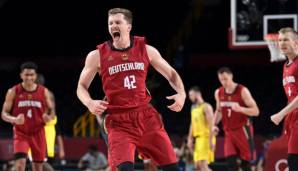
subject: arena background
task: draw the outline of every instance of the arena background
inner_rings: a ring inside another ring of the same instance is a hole
[[[46,77],[46,86],[55,93],[59,124],[65,138],[73,138],[73,125],[79,117],[85,113],[87,109],[80,103],[75,92],[80,72],[83,66],[86,55],[99,44],[110,38],[107,29],[107,10],[113,7],[123,7],[132,10],[134,17],[132,34],[146,36],[148,43],[156,47],[167,61],[177,69],[183,80],[187,91],[190,86],[197,85],[201,87],[205,100],[215,107],[214,90],[220,86],[216,72],[219,67],[224,66],[230,67],[234,73],[235,81],[244,84],[249,88],[259,107],[261,112],[259,117],[254,119],[255,134],[264,137],[279,136],[283,126],[274,126],[270,121],[269,116],[280,110],[286,103],[286,98],[283,92],[282,83],[282,62],[270,63],[270,54],[267,48],[233,50],[229,49],[229,39],[228,32],[230,25],[230,2],[222,0],[191,0],[175,1],[165,0],[161,1],[155,0],[146,0],[142,1],[132,0],[122,1],[118,0],[78,1],[33,1],[1,0],[0,5],[0,101],[3,103],[7,89],[19,82],[19,65],[23,62],[30,60],[36,62],[39,66],[39,71]],[[167,81],[153,70],[149,73],[148,85],[153,97],[153,103],[162,114],[166,129],[171,136],[182,137],[187,134],[190,121],[190,103],[188,99],[182,112],[178,113],[172,112],[165,107],[169,103],[164,97],[174,93]],[[282,2],[278,0],[272,0],[272,4],[276,3],[277,11],[286,9],[290,13],[297,13],[298,3],[293,0],[286,0]],[[10,139],[12,135],[12,126],[0,119],[0,139]],[[94,98],[102,98],[103,94],[99,77],[91,85],[91,93]],[[254,1],[250,1],[268,5],[270,0]]]

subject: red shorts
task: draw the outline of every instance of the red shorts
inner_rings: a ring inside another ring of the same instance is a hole
[[[295,111],[289,114],[288,115],[285,121],[285,133],[288,139],[288,154],[298,154],[298,110],[295,110]]]
[[[224,146],[224,152],[226,157],[232,156],[235,155],[239,156],[240,158],[247,161],[251,161],[255,159],[255,154],[253,138],[253,127],[251,126],[244,126],[240,128],[235,130],[233,130],[225,131]]]
[[[109,161],[112,166],[117,166],[122,163],[127,161],[134,162],[135,150],[144,158],[149,158],[157,165],[161,166],[171,164],[177,162],[176,156],[174,151],[170,140],[164,128],[162,120],[160,115],[152,106],[147,106],[137,110],[133,110],[121,113],[115,113],[106,115],[105,125],[108,133],[108,143]]]
[[[29,148],[31,149],[33,162],[42,162],[45,160],[46,154],[46,148],[45,133],[43,128],[39,131],[29,136],[18,132],[14,132],[13,147],[14,154],[19,153],[23,153],[27,154],[29,150]]]

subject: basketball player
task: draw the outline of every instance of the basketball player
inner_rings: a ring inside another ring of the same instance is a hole
[[[25,171],[26,163],[26,159],[29,148],[32,150],[32,156],[33,160],[32,167],[33,171],[42,171],[43,162],[46,156],[46,144],[44,128],[45,123],[51,121],[55,117],[53,105],[50,99],[50,95],[48,89],[41,85],[35,83],[37,75],[37,65],[32,62],[26,62],[21,65],[21,71],[20,75],[22,80],[22,83],[16,85],[9,89],[6,95],[5,101],[3,105],[2,114],[2,119],[14,125],[14,134],[13,145],[16,162],[15,161],[17,171]]]
[[[61,159],[61,164],[64,159],[65,154],[64,149],[62,134],[60,129],[57,125],[57,116],[55,115],[54,119],[49,122],[46,123],[45,128],[45,132],[47,151],[47,162],[44,162],[44,165],[43,170],[46,171],[50,171],[54,170],[50,164],[53,164],[55,155],[55,145],[56,139],[57,139],[59,159]],[[36,80],[36,83],[41,85],[45,85],[45,79],[43,75],[39,73]],[[49,90],[48,90],[51,97],[52,105],[53,103],[53,108],[56,109],[55,106],[55,97],[53,93]]]
[[[195,86],[189,89],[189,99],[193,104],[191,110],[191,123],[188,136],[188,145],[190,149],[194,149],[193,151],[194,164],[197,170],[204,171],[208,171],[212,170],[207,166],[212,162],[214,162],[214,158],[215,138],[212,131],[214,120],[214,115],[212,107],[210,104],[205,102],[200,91],[199,87]],[[195,138],[194,148],[193,146],[193,140]]]
[[[233,74],[231,70],[227,67],[223,67],[218,70],[218,77],[222,87],[218,88],[215,92],[216,105],[215,120],[216,125],[221,119],[225,136],[224,143],[224,149],[225,157],[227,158],[228,168],[229,171],[237,171],[237,158],[240,157],[241,161],[241,167],[243,171],[251,171],[250,163],[254,158],[253,130],[253,126],[251,122],[250,117],[259,115],[259,111],[258,107],[249,90],[244,86],[233,81]],[[218,128],[214,126],[214,131],[216,132]]]
[[[82,103],[93,113],[100,115],[107,109],[107,114],[105,124],[108,134],[108,138],[109,160],[112,166],[117,166],[120,171],[132,171],[135,152],[136,148],[141,155],[151,159],[165,171],[178,171],[177,159],[169,138],[164,128],[159,114],[150,104],[151,97],[146,88],[145,82],[147,75],[148,68],[150,64],[167,79],[177,94],[167,97],[167,99],[175,101],[168,108],[176,112],[180,112],[184,104],[186,95],[182,81],[177,72],[165,61],[154,47],[147,45],[144,37],[130,36],[130,32],[132,28],[132,14],[129,10],[121,8],[115,8],[108,11],[108,27],[112,40],[99,45],[96,50],[90,52],[88,55],[78,83],[77,94]],[[100,73],[103,85],[103,89],[107,97],[107,101],[97,100],[93,100],[88,93],[88,89],[96,73]]]
[[[298,170],[298,95],[298,87],[297,83],[298,77],[298,60],[296,60],[298,55],[298,34],[291,28],[283,28],[279,30],[278,43],[281,53],[287,57],[287,61],[284,65],[283,70],[283,84],[285,93],[288,99],[288,105],[283,108],[280,112],[271,116],[271,120],[277,125],[286,117],[285,122],[285,133],[288,138],[288,165],[290,171],[294,171]]]

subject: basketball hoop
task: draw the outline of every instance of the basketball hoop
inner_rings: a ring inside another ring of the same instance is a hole
[[[268,34],[265,36],[265,40],[267,44],[270,51],[270,56],[271,54],[270,61],[271,62],[277,62],[286,60],[286,59],[285,55],[281,54],[278,46],[278,34]]]

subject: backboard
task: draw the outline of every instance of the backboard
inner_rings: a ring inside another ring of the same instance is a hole
[[[265,35],[269,33],[277,33],[278,30],[283,27],[293,27],[296,31],[298,26],[297,16],[298,10],[298,2],[295,0],[231,0],[231,15],[229,33],[229,49],[248,49],[267,48],[266,43],[264,40]]]

